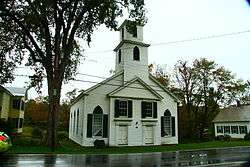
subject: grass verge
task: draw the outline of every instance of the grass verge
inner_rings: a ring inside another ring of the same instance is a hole
[[[151,146],[129,147],[110,147],[99,149],[91,147],[83,147],[76,144],[70,141],[66,141],[62,142],[61,143],[60,147],[57,148],[54,153],[63,154],[116,154],[137,153],[158,152],[178,151],[187,150],[203,149],[218,148],[230,147],[245,146],[249,146],[250,148],[250,141],[245,141],[241,140],[243,141],[214,141],[198,143],[180,144],[176,145],[156,146]],[[13,154],[48,154],[52,153],[48,147],[44,146],[29,146],[13,145],[12,148],[6,153]]]

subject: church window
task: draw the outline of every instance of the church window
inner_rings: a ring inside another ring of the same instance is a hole
[[[79,108],[77,111],[77,116],[76,129],[76,134],[78,134],[79,124]]]
[[[103,112],[100,106],[97,106],[93,112],[93,123],[92,127],[93,125],[92,132],[93,136],[102,136],[103,127],[102,123],[103,125]]]
[[[175,117],[171,116],[171,114],[169,110],[167,109],[166,111],[165,109],[164,116],[161,117],[161,135],[162,137],[167,136],[175,136]]]
[[[115,118],[121,117],[125,117],[132,118],[132,100],[115,100]]]
[[[133,50],[133,60],[140,61],[140,51],[138,47],[136,45]]]
[[[157,118],[157,102],[150,102],[142,101],[141,104],[141,114],[142,118]]]
[[[133,29],[133,37],[137,38],[137,28],[136,25]]]
[[[122,41],[124,38],[124,28],[122,28]]]
[[[100,106],[96,106],[93,112],[93,114],[88,114],[87,117],[87,137],[90,138],[93,136],[107,138],[108,136],[108,116],[107,114],[103,114],[103,111],[101,107]]]
[[[121,50],[119,50],[118,53],[118,63],[122,62],[121,61]]]

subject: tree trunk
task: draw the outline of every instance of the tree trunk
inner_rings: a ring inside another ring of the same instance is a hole
[[[61,88],[62,82],[60,82],[60,80],[55,79],[58,77],[51,77],[48,75],[47,79],[48,85],[49,103],[49,116],[48,118],[47,141],[48,146],[50,147],[52,152],[54,152],[57,145],[58,145],[57,140],[57,130],[59,118],[59,110],[60,104]],[[58,76],[58,74],[53,75],[56,76]]]

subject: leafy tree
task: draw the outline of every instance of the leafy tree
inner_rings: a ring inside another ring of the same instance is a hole
[[[176,84],[176,89],[178,93],[182,100],[182,105],[183,107],[182,112],[187,112],[187,121],[188,135],[193,135],[192,131],[193,132],[198,132],[197,136],[202,137],[205,129],[211,127],[211,122],[218,111],[220,106],[226,106],[230,104],[234,101],[242,96],[248,86],[241,80],[237,80],[231,72],[227,70],[223,67],[217,65],[214,61],[210,61],[204,58],[194,60],[193,65],[189,65],[187,61],[180,61],[176,64],[175,68]]]
[[[53,150],[56,146],[56,132],[58,121],[58,115],[61,93],[61,89],[63,81],[68,82],[76,73],[77,67],[79,63],[82,49],[79,44],[79,39],[84,39],[89,43],[91,40],[91,35],[95,29],[101,24],[105,24],[109,28],[114,30],[117,26],[117,18],[123,16],[124,10],[127,9],[130,19],[143,23],[145,19],[144,0],[2,0],[0,7],[0,42],[11,47],[5,50],[6,47],[1,48],[1,54],[7,55],[9,54],[20,60],[26,56],[28,57],[28,61],[27,65],[32,66],[36,73],[33,79],[37,83],[46,77],[48,85],[49,105],[48,140],[48,144]]]

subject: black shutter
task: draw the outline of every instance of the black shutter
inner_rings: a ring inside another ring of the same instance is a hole
[[[114,117],[117,118],[119,117],[119,100],[115,100],[115,110]]]
[[[172,125],[172,136],[175,136],[175,117],[171,117]]]
[[[157,102],[153,102],[153,118],[157,118]]]
[[[161,116],[161,137],[164,137],[165,133],[164,135],[164,116]]]
[[[88,114],[87,117],[87,138],[91,138],[92,136],[92,119],[93,115],[92,114]]]
[[[128,118],[132,118],[132,114],[133,110],[132,107],[133,109],[132,100],[128,100]]]
[[[107,138],[108,136],[108,116],[109,115],[105,114],[103,116],[103,138]]]
[[[141,104],[141,114],[142,118],[145,118],[146,117],[145,112],[145,102],[142,101]]]

